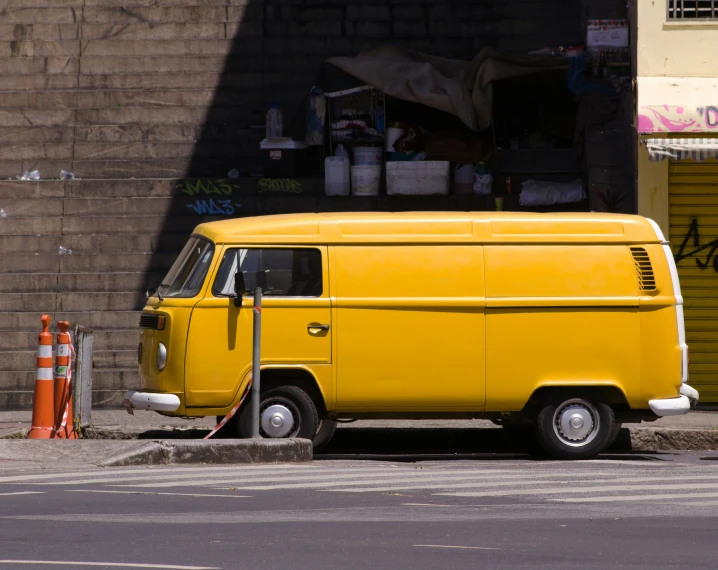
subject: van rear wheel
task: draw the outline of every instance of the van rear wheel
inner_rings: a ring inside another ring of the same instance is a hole
[[[614,432],[615,418],[611,407],[599,401],[584,397],[569,397],[558,395],[550,399],[540,410],[537,417],[537,433],[539,442],[549,455],[559,459],[585,459],[594,457],[606,449]]]
[[[313,439],[319,426],[319,421],[316,407],[310,396],[302,390],[294,386],[281,386],[262,393],[260,400],[260,436],[264,438],[298,438]],[[237,423],[241,437],[251,437],[251,402],[248,402],[240,412]]]

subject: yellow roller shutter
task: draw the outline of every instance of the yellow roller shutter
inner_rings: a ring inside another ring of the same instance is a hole
[[[701,403],[718,402],[718,161],[697,162],[686,160],[671,163],[669,172],[670,236],[671,244],[676,260],[685,303],[686,334],[690,352],[690,383],[700,392]]]

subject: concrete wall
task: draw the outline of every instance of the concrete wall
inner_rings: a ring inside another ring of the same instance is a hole
[[[525,52],[545,46],[581,43],[583,18],[605,17],[621,3],[566,0],[352,0],[0,0],[0,180],[38,168],[42,183],[0,181],[0,207],[8,216],[0,219],[0,409],[30,408],[33,389],[36,345],[41,313],[96,328],[95,401],[96,406],[118,406],[126,389],[137,385],[136,363],[137,325],[145,289],[156,285],[194,226],[202,221],[240,215],[348,209],[347,202],[326,200],[310,181],[224,180],[230,168],[253,171],[268,101],[280,102],[287,120],[312,84],[321,63],[330,56],[355,53],[390,42],[447,57],[469,59],[485,46]],[[397,210],[448,210],[485,209],[480,199],[453,196],[405,201],[386,198],[352,200],[350,209]],[[60,170],[70,171],[83,180],[59,182]],[[58,255],[59,246],[72,249],[72,255]],[[201,180],[186,180],[187,171]]]
[[[44,177],[57,178],[63,168],[83,178],[182,177],[194,156],[199,175],[225,175],[229,168],[252,168],[257,145],[268,101],[277,100],[285,110],[285,121],[313,83],[320,64],[331,55],[351,54],[389,42],[446,56],[470,59],[483,47],[491,46],[520,51],[581,41],[579,3],[569,0],[493,0],[480,2],[426,0],[314,1],[286,0],[5,0],[0,1],[0,137],[4,149],[0,156],[0,178],[13,177],[30,168],[38,168]]]
[[[637,56],[638,124],[639,131],[645,134],[660,132],[671,133],[718,132],[718,81],[716,81],[715,54],[718,49],[718,21],[712,22],[668,21],[666,17],[666,1],[638,0]]]
[[[718,22],[668,21],[666,17],[666,0],[638,0],[638,36],[637,40],[638,52],[637,64],[639,77],[711,77],[715,75],[715,54],[718,50]]]
[[[643,137],[656,135],[677,137],[704,134],[718,135],[718,77],[715,64],[715,54],[718,49],[718,22],[667,21],[665,0],[638,0],[637,49],[637,127]],[[661,163],[649,163],[645,145],[639,147],[638,178],[638,213],[656,219],[668,236],[668,161]]]

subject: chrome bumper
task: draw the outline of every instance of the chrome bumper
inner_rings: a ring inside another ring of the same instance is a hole
[[[688,413],[691,409],[695,407],[699,400],[699,392],[685,383],[681,385],[680,396],[674,398],[656,399],[648,401],[651,410],[657,415],[663,417],[681,415]]]
[[[134,390],[129,390],[125,397],[125,406],[129,414],[132,414],[132,409],[140,409],[156,411],[162,411],[169,412],[177,410],[180,406],[180,401],[179,397],[173,394],[154,393],[148,392],[142,392]]]

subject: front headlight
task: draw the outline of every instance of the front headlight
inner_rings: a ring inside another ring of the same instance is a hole
[[[163,343],[159,343],[157,350],[156,358],[158,371],[162,371],[165,368],[167,360],[167,349]]]

